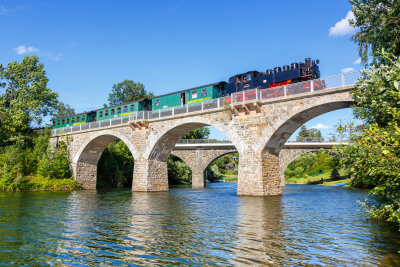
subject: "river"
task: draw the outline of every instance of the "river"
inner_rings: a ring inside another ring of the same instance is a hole
[[[0,265],[78,265],[82,266],[97,265],[139,266],[192,265],[269,265],[273,266],[310,265],[333,265],[337,266],[366,265],[400,266],[400,232],[393,226],[367,219],[357,202],[367,196],[366,191],[343,188],[306,185],[287,185],[282,196],[266,197],[236,197],[236,183],[213,184],[205,189],[171,188],[169,192],[149,193],[132,193],[129,189],[100,191],[0,193]]]

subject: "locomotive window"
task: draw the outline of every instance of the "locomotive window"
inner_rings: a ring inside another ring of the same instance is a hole
[[[113,109],[111,109],[111,115],[114,115],[115,114],[115,110]]]
[[[99,113],[99,117],[103,117],[103,111],[100,111]]]
[[[67,122],[68,125],[70,123],[70,119],[68,117]]]
[[[160,99],[156,99],[155,102],[155,106],[159,106],[160,104]]]
[[[207,95],[207,89],[202,89],[201,92],[201,97],[206,97]]]
[[[192,99],[196,99],[197,97],[197,91],[193,91],[192,94]]]
[[[75,122],[75,118],[73,116],[71,119],[72,124],[73,123]]]
[[[121,113],[121,107],[118,107],[117,112],[118,114]]]
[[[246,77],[247,75],[247,81],[250,81],[252,77],[251,78],[251,74],[247,74]]]
[[[130,107],[130,111],[134,111],[135,105],[133,103]]]
[[[106,110],[105,112],[105,116],[106,118],[109,114],[109,110]]]
[[[123,112],[127,112],[128,110],[128,106],[124,106]]]
[[[62,123],[63,124],[65,124],[65,120],[63,118]]]

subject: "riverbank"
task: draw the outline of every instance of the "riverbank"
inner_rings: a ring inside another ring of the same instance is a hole
[[[78,183],[72,179],[53,179],[45,178],[38,176],[29,176],[18,178],[12,181],[8,181],[3,179],[0,180],[0,191],[7,192],[30,191],[65,191],[78,190],[82,189],[82,185]]]
[[[285,179],[285,183],[288,184],[309,184],[314,185],[316,184],[328,186],[346,185],[350,182],[351,178],[347,175],[342,175],[336,178],[332,178],[330,177],[331,173],[331,170],[330,170],[323,173],[317,175],[304,177],[297,178],[293,178]]]

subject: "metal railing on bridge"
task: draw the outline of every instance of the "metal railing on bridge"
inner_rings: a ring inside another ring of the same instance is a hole
[[[263,101],[280,97],[285,97],[300,94],[330,89],[339,88],[344,86],[353,85],[360,75],[360,71],[332,76],[281,86],[271,88],[247,90],[242,92],[234,93],[229,96],[192,103],[180,106],[170,107],[152,111],[143,111],[132,113],[128,115],[106,120],[93,122],[72,126],[55,129],[51,130],[53,135],[76,132],[86,130],[102,128],[114,126],[136,121],[158,119],[165,117],[175,116],[188,113],[214,109],[223,107],[227,104],[243,103],[249,101]]]

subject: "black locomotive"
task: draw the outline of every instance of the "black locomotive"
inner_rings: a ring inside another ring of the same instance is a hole
[[[311,60],[311,58],[306,58],[305,62],[295,63],[281,67],[276,67],[273,69],[269,69],[265,72],[251,71],[230,77],[224,91],[224,95],[229,95],[233,93],[251,89],[262,89],[285,85],[318,78],[320,77],[320,73],[318,65],[320,60]]]

